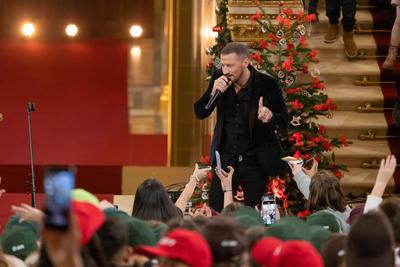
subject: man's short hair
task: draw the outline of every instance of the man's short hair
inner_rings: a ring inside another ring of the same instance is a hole
[[[245,44],[238,42],[230,42],[232,43],[228,43],[223,49],[222,48],[221,55],[226,55],[234,53],[241,57],[247,57],[249,53],[248,50],[247,46]]]

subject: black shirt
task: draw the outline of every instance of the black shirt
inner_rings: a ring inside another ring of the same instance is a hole
[[[225,108],[226,110],[223,122],[221,152],[225,154],[237,155],[252,150],[252,146],[249,128],[249,114],[252,89],[247,81],[247,83],[237,94],[233,83],[227,90],[228,98]],[[249,79],[249,81],[254,77],[252,69]]]

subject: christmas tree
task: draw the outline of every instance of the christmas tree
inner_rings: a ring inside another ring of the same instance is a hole
[[[279,133],[282,146],[285,154],[302,159],[307,163],[314,159],[319,163],[319,169],[325,169],[330,170],[340,179],[343,175],[342,171],[346,170],[346,166],[335,163],[335,156],[332,151],[334,147],[341,147],[350,145],[346,137],[342,135],[338,138],[329,138],[326,127],[317,123],[318,116],[332,116],[332,112],[336,107],[330,97],[324,92],[325,86],[324,82],[320,80],[318,68],[316,68],[318,51],[308,47],[306,40],[306,25],[317,19],[314,14],[307,15],[302,12],[295,13],[290,9],[284,9],[280,3],[280,11],[275,20],[271,20],[262,7],[250,18],[253,24],[258,27],[258,34],[249,46],[251,52],[250,57],[255,67],[260,71],[273,76],[278,80],[288,107],[291,120],[289,130],[284,133]],[[273,191],[282,202],[285,208],[289,207],[294,214],[303,209],[304,205],[304,199],[289,175],[273,179],[266,190]],[[222,0],[217,9],[219,19],[218,24],[213,29],[219,32],[215,45],[207,49],[207,53],[211,56],[211,62],[207,66],[207,72],[210,76],[215,69],[220,67],[219,58],[221,49],[231,40],[227,16],[227,1]],[[202,199],[193,199],[198,202]],[[204,181],[201,185],[204,187]]]
[[[217,25],[213,27],[213,31],[218,33],[216,40],[216,44],[211,47],[207,48],[206,53],[210,56],[212,60],[206,67],[206,72],[209,78],[212,74],[217,68],[220,68],[220,55],[221,51],[226,44],[232,41],[230,32],[228,28],[227,18],[228,8],[228,0],[221,0],[218,5],[216,9],[217,19],[218,20]]]

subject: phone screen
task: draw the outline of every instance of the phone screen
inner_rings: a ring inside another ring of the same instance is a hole
[[[215,151],[216,160],[217,166],[219,170],[222,170],[221,161],[220,155],[218,151]]]
[[[261,204],[260,214],[263,220],[265,225],[270,225],[275,223],[276,221],[276,204],[275,195],[272,193],[267,193],[262,197]]]
[[[70,208],[71,192],[73,190],[75,178],[73,173],[67,169],[53,168],[47,168],[45,171],[44,187],[45,197],[45,226],[49,228],[55,229],[64,230],[68,229]]]

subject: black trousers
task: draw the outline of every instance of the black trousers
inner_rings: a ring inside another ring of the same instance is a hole
[[[235,170],[232,182],[232,193],[235,195],[240,184],[243,189],[245,201],[245,205],[253,207],[260,203],[261,197],[265,194],[268,177],[263,170],[257,161],[253,156],[247,156],[245,155],[241,157],[238,155],[234,156],[221,154],[221,160],[222,168],[227,171],[227,166],[232,166]],[[219,212],[223,209],[224,192],[222,190],[220,180],[214,173],[209,194],[209,203],[210,207]]]
[[[329,19],[329,24],[338,24],[341,13],[342,13],[342,22],[344,31],[349,32],[353,30],[356,20],[355,21],[356,8],[357,0],[328,0],[325,2],[326,6],[326,14]]]

